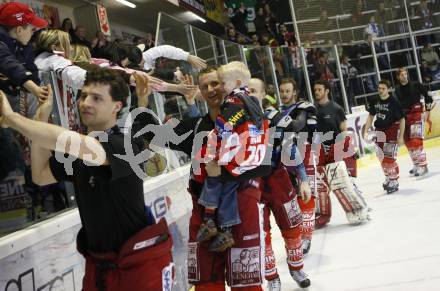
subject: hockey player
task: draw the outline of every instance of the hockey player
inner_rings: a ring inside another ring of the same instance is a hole
[[[267,146],[266,134],[268,129],[268,123],[263,117],[263,113],[256,98],[249,95],[248,84],[251,77],[249,70],[244,63],[235,61],[222,66],[218,70],[218,74],[227,94],[216,119],[216,127],[208,138],[207,156],[211,155],[228,173],[217,177],[206,177],[203,173],[194,175],[198,182],[203,183],[203,188],[198,202],[205,208],[204,221],[199,230],[197,237],[199,242],[209,241],[213,237],[215,237],[210,246],[211,251],[222,252],[234,245],[232,226],[240,224],[236,195],[240,182],[239,178],[245,173],[247,178],[258,176],[264,159]]]
[[[77,249],[85,257],[85,271],[82,290],[88,291],[147,290],[162,290],[166,288],[164,274],[167,273],[166,280],[172,280],[172,242],[165,219],[153,225],[154,221],[149,221],[144,203],[143,181],[138,177],[129,163],[119,158],[118,155],[125,155],[124,142],[125,137],[116,125],[117,116],[124,105],[129,92],[127,84],[120,74],[112,70],[98,69],[87,73],[79,105],[82,123],[87,127],[89,132],[98,133],[97,137],[87,136],[47,123],[51,113],[53,101],[50,86],[48,99],[40,104],[35,117],[37,121],[31,120],[13,112],[4,94],[0,90],[0,126],[15,129],[31,140],[32,178],[37,185],[51,184],[57,181],[71,181],[74,185],[82,226],[77,237]],[[147,78],[142,78],[138,84],[138,91],[149,95]],[[133,152],[139,152],[137,145],[133,144]]]
[[[376,152],[381,163],[386,179],[385,183],[383,185],[384,189],[389,194],[397,191],[399,186],[398,182],[399,174],[399,168],[396,159],[399,144],[404,144],[405,119],[403,110],[399,102],[395,97],[390,95],[390,82],[387,80],[380,80],[378,87],[378,91],[380,100],[368,108],[369,115],[364,128],[363,136],[365,140],[367,140],[368,130],[373,123],[373,120],[376,115],[376,121],[374,122],[375,130],[381,132],[385,135],[383,140],[379,140],[384,137],[378,137],[376,143],[378,148]]]
[[[268,290],[274,291],[281,290],[281,283],[276,266],[276,262],[271,242],[270,223],[270,213],[272,212],[279,228],[284,239],[287,256],[287,262],[290,274],[300,287],[305,288],[310,286],[310,280],[303,270],[303,257],[301,245],[301,231],[302,215],[298,203],[299,198],[306,203],[311,199],[311,193],[302,159],[297,156],[296,146],[294,142],[285,140],[288,138],[293,139],[293,133],[295,133],[293,126],[294,122],[290,117],[286,117],[269,103],[271,102],[265,102],[266,95],[264,83],[259,79],[251,79],[249,86],[252,95],[258,98],[262,102],[266,117],[270,120],[270,128],[275,131],[270,134],[280,134],[271,139],[272,144],[269,148],[273,149],[272,160],[272,172],[264,178],[265,185],[261,199],[264,206],[264,221],[266,257],[265,266],[265,277],[268,282]],[[282,142],[285,147],[283,149],[289,151],[289,159],[299,161],[296,166],[292,165],[286,167],[282,164]],[[297,191],[293,186],[290,179],[288,171],[290,172],[301,181],[299,189],[301,195],[297,197]]]
[[[260,185],[260,179],[245,179],[241,181],[237,191],[237,202],[241,223],[232,227],[232,233],[236,244],[224,252],[209,252],[209,242],[198,242],[196,238],[199,228],[203,221],[204,209],[198,202],[203,186],[191,175],[189,183],[189,190],[193,203],[193,208],[189,228],[188,257],[188,278],[190,283],[195,285],[195,291],[225,291],[225,279],[233,291],[262,291],[263,273],[262,267],[264,258],[262,247],[263,234],[262,225],[262,210],[259,205],[261,194]],[[220,112],[220,108],[224,101],[225,91],[215,68],[209,67],[199,73],[199,86],[201,94],[209,109],[209,113],[201,117],[185,119],[175,128],[176,133],[180,135],[194,131],[185,141],[179,144],[170,144],[170,148],[182,151],[190,156],[201,132],[209,132],[214,129],[216,119]],[[225,174],[222,167],[209,164],[205,166],[208,176],[217,176]],[[203,139],[203,144],[207,144],[207,139]]]
[[[308,102],[299,100],[297,93],[297,86],[295,80],[291,79],[283,79],[280,84],[280,93],[282,105],[280,110],[285,116],[289,116],[292,120],[292,131],[299,133],[299,142],[298,146],[304,159],[304,164],[313,195],[309,201],[304,201],[300,196],[298,202],[302,212],[303,220],[301,225],[302,245],[303,253],[306,254],[310,251],[312,235],[314,229],[315,219],[315,203],[317,187],[321,187],[316,180],[316,169],[315,154],[312,150],[312,142],[313,134],[316,129],[316,109],[314,105]],[[296,180],[292,182],[296,185]]]
[[[349,223],[354,224],[358,224],[368,220],[368,207],[361,193],[355,184],[352,177],[356,177],[356,162],[354,145],[349,143],[353,141],[348,135],[347,130],[346,117],[343,109],[337,104],[329,99],[330,86],[327,81],[317,80],[314,85],[314,89],[317,111],[317,132],[322,135],[322,141],[319,154],[317,171],[320,178],[326,177],[326,183],[321,183],[322,187],[317,187],[318,197],[318,202],[316,222],[316,227],[320,227],[328,223],[331,217],[331,203],[329,193],[330,190],[334,192],[345,212]]]
[[[397,78],[400,84],[396,87],[395,92],[397,98],[403,108],[405,115],[405,131],[404,140],[414,166],[410,173],[411,175],[422,176],[428,172],[426,154],[423,147],[424,124],[423,113],[425,110],[430,111],[433,105],[433,100],[421,83],[409,80],[406,68],[400,68],[397,72]],[[424,98],[424,107],[421,98],[422,95]]]

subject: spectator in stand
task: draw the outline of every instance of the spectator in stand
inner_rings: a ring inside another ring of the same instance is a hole
[[[70,48],[70,40],[69,35],[67,32],[59,30],[47,30],[40,33],[36,41],[36,52],[37,56],[35,59],[35,63],[40,73],[52,71],[56,73],[62,74],[64,80],[65,80],[70,84],[77,88],[82,88],[85,80],[86,72],[84,69],[73,65],[72,61],[69,60]]]
[[[264,8],[264,12],[267,18],[268,17],[269,17],[275,21],[277,20],[277,17],[276,16],[272,11],[269,3],[265,3],[263,7]]]
[[[420,70],[422,79],[422,83],[424,84],[428,84],[432,82],[433,80],[433,76],[430,69],[427,61],[423,60],[422,61],[422,62]]]
[[[91,53],[94,58],[105,58],[105,53],[104,51],[109,42],[108,42],[107,38],[102,31],[97,31],[96,33],[96,37],[92,40],[91,45]]]
[[[300,95],[300,97],[305,97],[301,95],[303,95],[304,91],[303,92],[304,77],[303,73],[301,57],[300,52],[300,48],[295,38],[289,43],[290,61],[290,66],[291,64],[290,70],[296,82],[297,86],[298,92]]]
[[[277,35],[277,31],[276,26],[277,21],[273,17],[265,15],[265,32],[266,30],[268,34],[274,37]]]
[[[231,18],[231,22],[232,22],[236,30],[241,33],[246,35],[248,31],[246,24],[248,13],[247,9],[243,2],[240,5],[240,7],[234,10],[233,15]]]
[[[73,44],[81,44],[86,46],[90,48],[88,49],[91,49],[91,45],[89,41],[86,38],[87,31],[85,27],[80,25],[78,25],[75,29],[74,33],[75,34],[71,35]]]
[[[70,18],[66,18],[62,21],[61,30],[62,30],[68,33],[69,33],[69,35],[73,36],[74,34],[73,24],[71,19]]]
[[[281,60],[283,67],[284,72],[283,77],[287,77],[290,75],[289,54],[289,50],[288,46],[294,39],[295,38],[293,33],[288,31],[286,25],[281,23],[278,27],[278,33],[276,38],[278,45],[279,47],[280,45],[279,51],[281,55]]]
[[[341,65],[340,65],[344,82],[345,89],[346,91],[348,104],[351,111],[351,107],[356,104],[355,95],[355,90],[357,79],[356,77],[358,73],[357,69],[351,64],[350,65],[349,59],[347,55],[343,55],[341,58]]]
[[[420,0],[420,2],[418,8],[418,15],[420,16],[421,20],[421,28],[423,29],[427,29],[432,28],[434,24],[433,22],[432,11],[430,3],[429,4],[427,0]]]
[[[100,67],[97,65],[92,63],[92,56],[88,47],[78,44],[73,44],[75,45],[71,45],[71,49],[70,60],[77,66],[84,69],[84,70],[89,71],[96,68],[96,67]]]
[[[286,25],[284,24],[280,24],[278,27],[278,31],[277,39],[278,43],[282,46],[286,46],[290,44],[289,43],[293,41],[295,37],[293,33],[288,31]]]
[[[33,116],[37,101],[43,102],[49,98],[50,90],[49,86],[41,86],[37,68],[34,63],[33,47],[30,41],[35,30],[47,27],[47,21],[36,16],[30,6],[17,2],[11,2],[0,5],[0,91],[3,98],[8,99],[14,111],[25,116]],[[28,157],[29,151],[29,142],[21,137],[17,137],[11,129],[0,127],[1,156],[0,161],[0,179],[7,177],[11,183],[24,187],[26,195],[22,201],[31,198],[31,204],[29,208],[30,219],[36,218],[33,206],[37,204],[39,192],[31,177],[30,161]],[[25,207],[14,205],[10,210],[26,211]],[[22,93],[26,90],[33,94],[36,98]],[[15,195],[11,190],[11,195]]]
[[[421,56],[422,60],[426,61],[431,72],[436,72],[438,69],[440,61],[439,55],[437,53],[433,48],[431,43],[428,42],[423,49],[421,53]]]
[[[380,2],[377,10],[375,14],[375,18],[377,22],[380,26],[383,31],[385,35],[389,35],[390,33],[388,21],[392,20],[390,13],[391,11],[385,9],[385,4],[384,2]]]
[[[288,74],[287,70],[286,65],[288,66],[288,63],[283,62],[283,55],[280,47],[278,43],[275,39],[270,39],[269,44],[271,48],[273,56],[273,60],[277,79],[278,79],[282,78]]]
[[[360,25],[363,24],[363,17],[364,19],[363,11],[364,9],[363,0],[359,0],[356,2],[356,6],[353,9],[351,13],[352,15],[352,22],[354,26]]]
[[[366,25],[365,30],[364,32],[367,38],[370,36],[374,39],[375,38],[379,37],[384,36],[384,34],[382,28],[376,21],[376,20],[375,16],[371,16],[369,20],[369,23]]]
[[[237,33],[235,29],[236,28],[228,28],[227,34],[227,38],[228,40],[233,42],[237,42]]]
[[[319,20],[315,28],[315,32],[324,32],[328,31],[333,30],[336,28],[334,21],[328,17],[328,12],[326,8],[322,8],[321,11]],[[331,42],[335,40],[336,35],[335,34],[331,32],[332,33],[326,33],[319,36],[318,38],[321,39]]]
[[[20,90],[24,88],[41,100],[45,100],[48,96],[48,92],[45,86],[40,87],[40,82],[38,74],[38,70],[34,63],[33,47],[30,41],[35,29],[45,28],[48,23],[44,19],[37,17],[29,6],[18,2],[10,2],[0,6],[0,90],[4,91],[12,102],[13,109],[18,110]],[[16,17],[13,15],[21,15],[21,17]]]
[[[243,45],[247,44],[247,40],[242,34],[238,34],[237,39],[237,43]]]
[[[255,46],[259,45],[259,38],[257,34],[253,34],[251,37],[251,44]]]
[[[260,44],[263,46],[268,46],[270,43],[270,35],[268,34],[262,34],[260,37]]]
[[[138,46],[140,44],[145,44],[145,40],[142,37],[136,36],[134,38],[133,36],[132,44],[136,46]]]
[[[330,65],[328,53],[324,51],[323,53],[322,51],[317,61],[314,66],[315,76],[317,80],[324,80],[330,82],[335,78],[335,75]]]
[[[152,33],[147,33],[145,39],[145,50],[147,50],[151,48],[155,47],[155,41],[153,36]]]
[[[267,33],[265,18],[266,18],[265,15],[263,7],[259,7],[257,11],[255,19],[254,18],[254,23],[257,35],[258,34]]]

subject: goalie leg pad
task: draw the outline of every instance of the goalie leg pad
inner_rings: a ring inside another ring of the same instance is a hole
[[[346,166],[344,162],[337,162],[326,165],[326,169],[327,177],[330,188],[335,194],[343,208],[346,213],[351,212],[358,211],[362,210],[366,208],[366,204],[364,199],[360,196],[359,192],[355,187],[351,178],[348,174]]]
[[[319,228],[325,225],[330,222],[331,216],[331,200],[329,194],[329,189],[326,184],[324,178],[325,174],[324,173],[324,167],[317,167],[318,187],[318,194],[315,201],[316,208],[315,209],[316,218],[315,219],[315,228]]]

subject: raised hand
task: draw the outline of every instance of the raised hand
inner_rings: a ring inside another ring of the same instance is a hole
[[[191,64],[195,69],[203,69],[207,67],[207,65],[206,61],[198,57],[193,55],[189,55],[187,59],[187,62]]]
[[[300,187],[300,195],[304,202],[307,203],[311,198],[311,191],[310,186],[308,182],[309,181],[303,181],[305,182],[301,182]]]
[[[13,111],[6,96],[3,91],[0,90],[0,127],[5,128],[9,127],[7,123],[8,119],[8,118],[12,113],[13,115]]]
[[[148,97],[151,92],[151,89],[149,85],[149,76],[135,72],[133,75],[134,78],[136,83],[136,92],[138,99],[139,107],[147,107],[148,105]]]
[[[43,100],[39,100],[39,104],[34,118],[35,120],[47,122],[52,112],[53,106],[53,92],[51,86],[52,85],[49,85],[45,86],[48,93],[47,99]]]

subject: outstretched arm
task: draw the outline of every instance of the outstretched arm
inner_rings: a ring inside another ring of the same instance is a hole
[[[17,113],[13,112],[7,99],[3,92],[0,90],[0,127],[10,127],[16,130],[29,139],[35,144],[44,149],[49,150],[55,150],[59,152],[65,153],[81,159],[93,165],[102,165],[108,163],[105,152],[101,144],[94,138],[77,133],[58,126],[39,121],[29,119],[24,117]]]
[[[174,47],[169,45],[163,45],[161,46],[157,46],[152,48],[148,50],[143,53],[143,58],[145,62],[144,65],[144,70],[149,70],[154,68],[155,60],[160,57],[165,57],[171,59],[188,61],[191,65],[197,69],[206,67],[206,62],[202,59],[195,56],[191,55],[187,52],[179,48]]]

